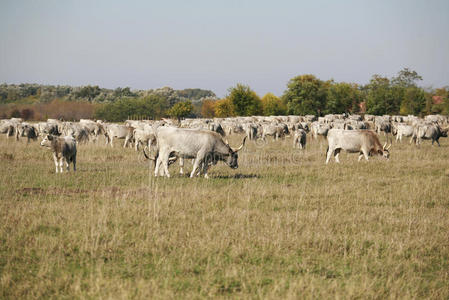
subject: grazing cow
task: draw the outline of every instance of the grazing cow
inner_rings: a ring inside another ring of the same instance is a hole
[[[318,135],[325,137],[327,136],[329,129],[330,131],[330,126],[326,124],[321,124],[315,121],[315,122],[312,123],[312,126],[311,130],[312,136],[315,140],[318,139]]]
[[[4,120],[6,121],[1,120],[3,121],[0,124],[0,133],[1,133],[5,134],[7,138],[16,134],[16,125],[18,124],[9,120]]]
[[[104,136],[104,129],[102,125],[102,124],[90,120],[86,120],[82,119],[79,123],[82,128],[88,133],[89,141],[91,137],[92,137],[94,141],[97,141],[100,134],[103,134]]]
[[[441,128],[438,124],[434,123],[435,124],[427,124],[419,125],[415,127],[411,141],[415,141],[416,145],[417,145],[421,144],[422,140],[432,140],[432,146],[436,141],[439,147],[440,146],[439,139],[441,137],[447,137],[449,128],[441,129]]]
[[[18,142],[20,136],[21,137],[27,137],[27,143],[29,143],[30,139],[35,140],[33,141],[37,140],[38,133],[37,135],[37,129],[33,126],[29,124],[21,123],[23,124],[18,124],[16,127],[16,139]]]
[[[62,132],[65,136],[69,136],[69,135],[73,136],[76,140],[78,142],[88,142],[89,140],[89,133],[87,129],[83,126],[83,124],[69,122],[65,122],[64,124],[60,126],[62,128]]]
[[[297,148],[301,149],[305,149],[306,141],[306,131],[302,129],[297,129],[295,132],[293,140],[293,148],[299,147]]]
[[[134,128],[130,126],[121,125],[115,124],[106,124],[108,125],[104,125],[105,129],[105,135],[107,139],[106,141],[106,145],[109,143],[112,148],[113,146],[113,138],[124,139],[125,139],[125,141],[123,147],[126,148],[128,144],[128,143],[132,142],[133,138],[133,134]]]
[[[224,161],[230,167],[234,169],[238,168],[238,153],[243,147],[247,137],[244,138],[241,146],[236,149],[232,149],[222,138],[218,133],[210,131],[169,127],[159,127],[156,134],[157,138],[158,155],[154,173],[157,177],[161,166],[166,176],[170,177],[168,170],[169,161],[171,156],[194,159],[193,168],[189,177],[194,177],[197,173],[198,166],[203,168],[202,172],[208,179],[207,170],[210,164],[214,164],[219,161]]]
[[[269,124],[271,125],[263,125],[262,130],[262,138],[265,142],[265,137],[268,136],[273,136],[274,139],[277,140],[280,138],[282,138],[287,134],[289,134],[288,127],[286,124],[281,124],[273,125]]]
[[[352,130],[330,129],[327,136],[328,144],[326,163],[327,165],[333,153],[336,163],[339,163],[339,154],[342,149],[350,153],[360,153],[358,160],[359,162],[363,156],[368,162],[368,155],[381,155],[388,160],[389,156],[389,149],[391,145],[385,149],[386,144],[382,146],[376,133],[368,130]]]
[[[392,126],[392,131],[393,135],[396,135],[396,142],[402,142],[402,137],[413,137],[414,127],[412,126],[400,123],[397,124]],[[412,141],[413,140],[410,140],[410,144]]]
[[[76,171],[76,154],[77,156],[76,142],[75,138],[71,136],[60,137],[49,134],[45,136],[40,145],[50,148],[53,153],[53,157],[56,169],[56,173],[58,173],[58,166],[61,173],[63,172],[63,164],[65,160],[65,162],[67,171],[69,171],[69,164],[72,163],[73,165],[73,170]]]
[[[151,145],[156,143],[156,138],[153,129],[150,127],[148,127],[144,129],[135,129],[133,133],[135,144],[135,150],[138,151],[141,144],[143,145],[147,145],[149,149],[150,147],[151,149]]]
[[[249,140],[256,140],[257,138],[258,131],[258,127],[256,124],[252,123],[247,123],[243,125],[245,132]]]
[[[51,134],[54,135],[59,135],[61,134],[60,129],[61,131],[63,126],[64,125],[53,122],[39,122],[37,125],[39,133],[39,135]]]
[[[388,120],[386,116],[381,117],[379,116],[376,121],[375,124],[377,134],[380,134],[382,131],[384,134],[384,136],[386,136],[387,141],[392,139],[389,135],[392,131],[391,127],[392,127],[390,122],[389,119]]]

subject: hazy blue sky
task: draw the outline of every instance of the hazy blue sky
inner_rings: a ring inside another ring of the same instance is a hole
[[[373,74],[392,76],[405,66],[415,70],[425,78],[421,85],[439,87],[449,84],[449,0],[326,1],[212,1],[187,0],[147,1],[44,1],[0,1],[0,82],[82,85],[95,84],[109,88],[129,86],[137,90],[170,86],[177,89],[198,88],[211,89],[220,96],[225,95],[228,88],[239,82],[250,85],[260,96],[269,91],[281,95],[289,79],[296,75],[311,73],[322,79],[367,83]]]

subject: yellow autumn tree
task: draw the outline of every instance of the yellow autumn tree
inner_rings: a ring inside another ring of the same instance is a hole
[[[233,104],[229,98],[225,98],[217,101],[216,100],[215,107],[215,117],[222,117],[220,118],[226,117],[235,116]]]

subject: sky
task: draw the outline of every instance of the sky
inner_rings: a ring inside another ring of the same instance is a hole
[[[0,0],[0,83],[31,83],[80,86],[89,84],[107,88],[128,87],[135,89],[152,89],[167,86],[177,89],[198,88],[213,90],[219,97],[225,96],[230,88],[239,83],[247,84],[260,95],[270,92],[281,96],[290,78],[303,74],[313,74],[321,79],[367,84],[374,73],[391,77],[406,66],[424,77],[421,86],[438,87],[449,85],[449,0],[368,0],[313,1],[217,0],[167,0],[163,1],[65,0]]]

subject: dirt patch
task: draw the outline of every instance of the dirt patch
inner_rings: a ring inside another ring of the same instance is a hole
[[[16,190],[17,193],[24,195],[67,195],[77,195],[90,192],[91,191],[79,189],[65,189],[54,187],[46,189],[44,189],[37,187],[27,187],[20,189]]]
[[[89,195],[96,194],[103,197],[121,198],[125,198],[130,197],[139,198],[147,195],[149,191],[149,188],[126,189],[125,190],[114,186],[110,187],[103,187],[98,189],[94,189],[86,190],[77,188],[71,189],[67,189],[55,187],[52,187],[45,189],[37,187],[27,187],[16,190],[16,194],[17,193],[24,196],[33,195],[41,195],[48,196],[55,195],[73,197],[71,196]]]
[[[45,194],[45,191],[41,188],[31,187],[27,187],[18,190],[15,192],[22,194]]]
[[[10,153],[2,153],[2,159],[6,160],[13,161],[15,158],[14,154]]]

